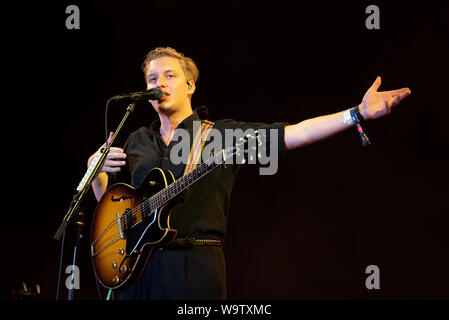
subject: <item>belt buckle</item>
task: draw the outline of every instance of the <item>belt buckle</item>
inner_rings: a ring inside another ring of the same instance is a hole
[[[185,238],[185,247],[190,248],[192,248],[194,246],[195,242],[195,237],[187,236]]]

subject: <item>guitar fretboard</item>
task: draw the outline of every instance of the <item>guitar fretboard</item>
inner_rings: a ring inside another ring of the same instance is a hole
[[[223,161],[224,149],[220,153],[200,164],[194,169],[188,173],[178,179],[165,188],[158,192],[148,199],[143,202],[140,206],[146,208],[147,208],[146,213],[149,214],[166,203],[171,200],[175,197],[180,194],[193,184],[202,178],[217,167],[221,165]]]

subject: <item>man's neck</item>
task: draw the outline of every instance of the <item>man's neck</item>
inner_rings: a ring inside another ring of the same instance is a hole
[[[184,108],[177,112],[169,113],[160,112],[158,113],[161,125],[160,128],[160,133],[167,146],[169,144],[172,138],[174,131],[183,120],[190,116],[193,112],[190,106],[186,108]]]

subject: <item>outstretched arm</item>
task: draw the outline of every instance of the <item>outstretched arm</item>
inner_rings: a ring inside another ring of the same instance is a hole
[[[308,119],[294,125],[285,126],[285,146],[287,150],[290,150],[306,146],[313,143],[326,139],[348,128],[354,126],[354,124],[344,120],[344,111],[332,114]],[[410,88],[405,88],[388,91],[377,91],[381,84],[381,78],[377,77],[375,81],[365,94],[359,107],[360,113],[365,120],[375,119],[391,113],[391,109],[396,106],[406,97],[411,93]]]

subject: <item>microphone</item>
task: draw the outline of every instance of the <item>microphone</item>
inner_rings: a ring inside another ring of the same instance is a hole
[[[149,90],[138,92],[127,94],[113,96],[113,97],[108,100],[111,101],[117,101],[126,100],[131,102],[135,102],[145,100],[158,100],[162,97],[163,93],[160,89],[159,89],[154,88]]]

